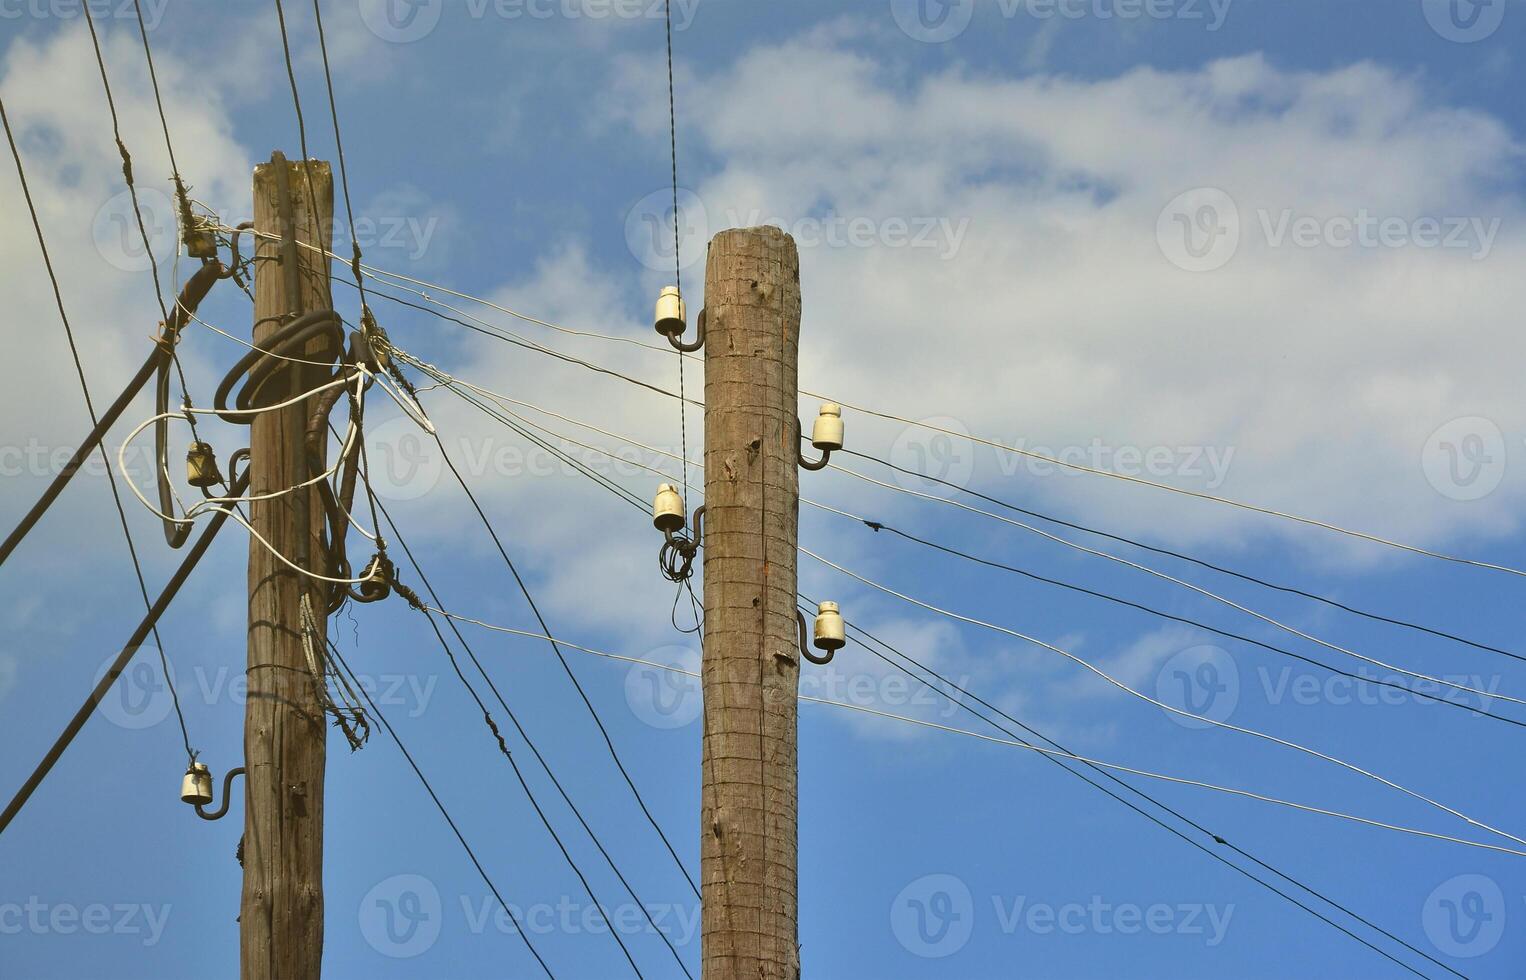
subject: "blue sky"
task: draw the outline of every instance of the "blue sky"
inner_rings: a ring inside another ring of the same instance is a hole
[[[1017,504],[1520,654],[1518,576],[1419,557],[1179,494],[1062,471],[958,434],[1331,522],[1448,554],[1525,568],[1526,416],[1518,398],[1523,220],[1521,65],[1526,7],[1406,0],[755,3],[683,0],[674,4],[684,286],[699,309],[705,240],[730,225],[781,223],[802,245],[802,388],[954,432],[952,437],[848,410],[849,447]],[[1403,970],[1040,758],[1012,747],[807,702],[800,721],[801,958],[810,977],[1388,977]],[[334,0],[323,7],[360,238],[368,262],[572,328],[649,340],[651,300],[672,275],[664,24],[643,3]],[[1508,769],[1516,726],[1383,688],[1404,678],[1313,642],[1500,695],[1526,696],[1518,661],[1065,530],[1058,535],[1173,574],[1302,632],[1300,637],[1175,585],[972,513],[829,471],[802,478],[805,497],[920,536],[1363,673],[1359,684],[1250,644],[941,555],[805,505],[802,545],[886,587],[1063,647],[1155,699],[1335,755],[1514,834],[1525,797]],[[176,797],[185,753],[152,655],[116,690],[0,845],[0,976],[38,978],[219,976],[236,969],[239,819],[203,824]],[[800,589],[1080,754],[1429,831],[1509,844],[1389,788],[1264,740],[1175,718],[1050,651],[901,602],[802,556]],[[534,964],[391,742],[379,731],[359,754],[329,740],[325,968],[335,977],[536,976]],[[98,404],[141,362],[157,313],[144,256],[121,233],[124,189],[85,26],[74,4],[0,0],[0,79]],[[330,628],[560,978],[622,976],[627,968],[418,613],[393,602],[340,615]],[[1409,836],[1183,786],[1124,777],[1188,817],[1469,977],[1518,977],[1526,954],[1526,875],[1519,857]],[[648,522],[439,390],[423,397],[558,637],[623,656],[693,668],[698,645],[674,628]],[[85,475],[0,573],[0,788],[19,785],[138,618],[138,599],[104,478]],[[250,169],[276,149],[300,152],[272,6],[143,0],[178,160],[197,197],[226,219],[247,218]],[[684,881],[623,785],[587,712],[545,644],[462,626],[474,651],[667,936],[698,969],[698,910]],[[50,455],[89,427],[10,165],[0,181],[9,352],[25,367],[1,395],[0,516],[14,522],[46,484]],[[369,438],[385,500],[450,610],[525,631],[535,622],[461,492],[393,405],[374,401]],[[376,309],[399,347],[468,381],[664,451],[681,446],[673,402],[390,303]],[[637,785],[693,872],[698,864],[700,703],[682,677],[568,653]],[[194,744],[218,774],[242,752],[245,539],[228,528],[162,629]],[[99,8],[107,62],[166,273],[169,170],[133,21],[114,3]],[[803,694],[986,734],[995,732],[850,646],[829,669],[805,672]],[[516,736],[515,758],[650,978],[679,972]],[[486,322],[672,389],[673,358],[549,330],[451,299]],[[335,155],[309,8],[287,3],[311,152]],[[200,404],[241,349],[199,326],[182,349]],[[151,589],[176,566],[151,518],[131,504]],[[248,300],[220,288],[202,316],[237,336],[250,329]],[[1277,879],[1273,881],[1429,975],[1443,970]],[[845,467],[933,497],[955,494],[863,459]],[[644,499],[659,479],[635,465],[589,461]],[[530,412],[552,429],[613,450],[619,440]],[[1521,705],[1466,695],[1465,704],[1526,721]],[[211,432],[224,459],[241,433]]]

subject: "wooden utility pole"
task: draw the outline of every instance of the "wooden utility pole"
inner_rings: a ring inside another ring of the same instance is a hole
[[[797,980],[800,974],[797,929],[797,699],[800,664],[796,619],[796,557],[798,520],[797,357],[801,307],[798,255],[794,239],[775,227],[723,231],[710,243],[706,280],[704,644],[703,687],[705,710],[702,805],[703,980]]]
[[[303,645],[302,596],[310,595],[321,649],[326,605],[311,580],[294,572],[256,541],[251,541],[249,566],[248,695],[245,730],[247,781],[241,908],[241,975],[244,980],[315,980],[320,976],[323,936],[323,834],[326,719],[319,704]],[[329,245],[333,211],[333,179],[327,162],[292,163],[279,153],[255,170],[253,185],[256,238],[254,342],[257,346],[300,313],[332,307],[328,258],[295,242]],[[303,444],[311,401],[253,417],[249,468],[251,497],[295,486],[310,478]],[[254,530],[301,567],[318,568],[322,511],[309,490],[250,505]],[[319,366],[292,364],[265,386],[256,404],[275,404],[322,384],[329,372]],[[303,356],[318,357],[326,343],[320,339]]]

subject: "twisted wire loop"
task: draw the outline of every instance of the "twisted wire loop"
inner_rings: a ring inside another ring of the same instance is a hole
[[[333,368],[333,372],[314,397],[304,430],[303,449],[310,472],[322,473],[329,469],[323,460],[331,414],[347,394],[349,422],[355,435],[341,444],[344,455],[330,477],[315,484],[325,518],[319,536],[322,567],[316,570],[330,581],[323,582],[326,616],[337,612],[346,602],[373,603],[389,597],[396,574],[380,534],[375,535],[377,550],[368,563],[363,581],[354,583],[347,541],[358,484],[365,482],[360,472],[363,453],[364,403],[354,388],[344,383],[365,376],[361,391],[369,390],[385,359],[369,330],[384,337],[367,310],[364,317],[369,331],[351,331],[347,348],[343,318],[334,310],[326,309],[282,317],[289,320],[259,347],[252,347],[225,375],[214,394],[214,411],[226,422],[245,425],[273,403],[263,393],[282,389],[274,383],[297,363],[316,363]],[[319,354],[310,353],[307,346],[315,341],[323,342]]]
[[[691,580],[696,559],[703,542],[703,527],[705,507],[701,506],[695,512],[693,521],[694,531],[692,538],[682,534],[668,534],[659,551],[659,566],[665,578],[670,582],[682,584]]]

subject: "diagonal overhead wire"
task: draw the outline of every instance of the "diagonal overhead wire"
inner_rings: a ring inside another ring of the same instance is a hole
[[[1065,745],[1049,737],[854,623],[845,623],[858,646],[979,719],[1015,739],[1023,738],[1007,724],[1064,752],[1070,751]],[[1427,960],[1463,980],[1465,976],[1317,889],[1259,858],[1111,772],[1089,763],[1083,763],[1099,776],[1170,815],[1212,843],[1228,849]],[[1380,948],[1291,895],[1196,840],[1055,756],[1044,756],[1053,763],[1222,864],[1268,889],[1278,896],[1416,975],[1423,975]],[[903,666],[902,659],[939,683],[980,705],[979,710]],[[985,711],[998,715],[1006,724],[993,720]],[[898,659],[893,661],[881,649]]]
[[[611,759],[622,776],[647,821],[659,837],[695,896],[700,898],[700,891],[667,835],[656,820],[629,771],[621,759],[607,728],[555,639],[549,639],[550,644],[565,672],[599,731]],[[493,524],[472,489],[451,458],[437,431],[433,436],[447,467],[463,490],[500,555],[534,616],[548,638],[553,635],[517,567]]]
[[[99,420],[83,367],[78,347],[27,178],[13,129],[2,98],[0,100],[0,118],[16,168],[36,239],[49,281],[87,409],[93,425],[98,426]],[[145,609],[152,612],[153,603],[149,596],[141,564],[105,445],[99,446],[117,512]],[[152,631],[166,684],[170,693],[189,761],[194,763],[197,753],[191,746],[184,717],[168,664],[168,659],[156,624]]]
[[[829,468],[864,482],[889,490],[949,506],[1024,530],[1065,547],[1124,566],[1185,589],[1250,616],[1280,630],[1335,652],[1349,656],[1373,666],[1482,698],[1494,698],[1511,703],[1526,705],[1526,699],[1484,691],[1428,674],[1400,667],[1330,642],[1285,623],[1226,597],[1159,570],[1110,553],[1091,548],[1026,523],[971,506],[960,501],[890,484],[834,463]]]
[[[951,620],[986,629],[1029,643],[1065,657],[1133,697],[1171,713],[1213,726],[1264,740],[1324,761],[1378,783],[1457,818],[1468,824],[1525,846],[1526,840],[1477,820],[1447,805],[1380,775],[1339,758],[1292,741],[1263,732],[1207,717],[1167,704],[1137,690],[1087,660],[1057,646],[1015,630],[954,612],[897,591],[824,558],[802,547],[801,553],[871,588]]]
[[[1200,499],[1332,532],[1429,558],[1524,577],[1526,571],[1509,566],[1450,555],[1330,523],[1224,497],[1062,460],[1004,444],[999,441],[952,430],[892,413],[874,409],[831,395],[827,395],[801,388],[800,395],[837,403],[846,409],[866,415],[963,439],[1000,451],[1035,459],[1065,468]],[[612,335],[573,330],[505,308],[466,293],[450,290],[433,283],[365,266],[367,271],[451,294],[521,319],[567,333],[661,350],[658,346]],[[426,293],[421,293],[428,302],[439,303]],[[304,247],[319,249],[311,243],[298,242]],[[655,389],[674,398],[673,393]],[[538,349],[550,353],[548,349],[536,345]]]
[[[513,725],[557,791],[631,898],[642,911],[652,929],[663,941],[686,976],[692,977],[680,954],[667,935],[654,920],[647,904],[639,896],[562,784],[482,664],[471,646],[460,631],[454,618],[445,617],[447,624]],[[378,500],[377,505],[394,538],[403,550],[435,606],[442,606],[441,600],[385,505]]]
[[[345,660],[338,647],[331,638],[326,637],[331,653],[367,702],[371,712],[382,724],[442,815],[473,865],[515,927],[516,931],[546,976],[554,980],[554,975],[544,959],[535,947],[519,920],[512,906],[507,903],[457,824],[425,775],[394,729],[371,697],[366,687]]]
[[[1000,562],[989,560],[922,538],[886,524],[802,496],[800,503],[860,524],[981,565],[1021,575],[1040,582],[1084,594],[1265,649],[1340,676],[1399,691],[1519,727],[1526,727],[1526,723],[1515,719],[1417,688],[1344,670],[1303,654],[1196,620]],[[614,439],[628,446],[678,461],[678,455],[593,424],[561,414],[456,378],[404,351],[394,350],[395,356],[432,377],[489,416],[545,447],[545,442],[524,431],[525,426],[537,429],[554,439],[614,459],[612,452],[570,437],[520,415],[508,406],[518,406]],[[668,471],[636,461],[622,460],[666,480],[676,479]],[[489,409],[474,395],[495,402],[499,410]],[[639,507],[645,506],[621,488],[616,488]],[[703,470],[703,463],[689,460],[690,466]],[[590,473],[593,478],[604,482],[604,477]]]
[[[1362,618],[1415,631],[1526,662],[1526,656],[1512,651],[1410,621],[1361,609],[1320,594],[1281,584],[1184,553],[1152,545],[1136,539],[1068,521],[1025,508],[999,498],[939,477],[901,466],[887,459],[846,448],[837,452],[844,456],[866,460],[909,476],[951,489],[1015,513],[1182,561],[1268,589],[1310,600]]]

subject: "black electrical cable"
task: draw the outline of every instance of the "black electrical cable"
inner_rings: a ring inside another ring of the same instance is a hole
[[[156,600],[151,604],[145,617],[50,749],[0,817],[0,834],[6,829],[38,788],[95,711],[99,703],[126,668],[146,637],[156,628],[156,624],[207,551],[230,514],[225,511],[217,511]],[[248,484],[247,473],[233,487],[233,496],[242,495]]]
[[[1256,857],[1154,797],[1104,769],[1090,763],[1082,763],[1106,779],[1154,805],[1220,846],[1226,847],[1269,872],[1274,874],[1450,973],[1467,980],[1465,976],[1312,887]],[[1206,854],[1417,976],[1425,976],[1387,952],[1267,881],[1245,869],[1071,766],[1068,761],[1046,754],[1044,757]],[[865,630],[849,622],[850,630],[914,666],[948,687],[971,699],[1019,729],[1067,754],[1074,754],[1064,745],[1038,731]],[[930,690],[1024,745],[1033,746],[1020,735],[890,659],[856,636],[854,641],[874,656],[922,684]],[[808,604],[812,600],[802,595]]]
[[[641,900],[602,842],[565,789],[536,745],[529,735],[462,633],[454,618],[446,617],[447,624],[519,734],[549,779],[634,902],[640,907],[649,924],[667,946],[686,976],[692,980],[692,976],[673,943],[655,921],[646,903]],[[378,500],[377,505],[393,536],[404,552],[436,608],[447,609],[384,504]]]
[[[313,9],[334,133],[342,187],[349,227],[352,250],[351,267],[356,283],[362,308],[366,307],[366,296],[361,267],[362,256],[358,238],[348,179],[346,160],[341,135],[333,82],[330,66],[319,0],[313,0]]]
[[[293,62],[282,0],[275,0],[286,70],[288,76],[299,132],[299,145],[303,160],[303,166],[310,200],[316,203],[318,199],[313,182],[310,157],[306,137],[305,123]]]
[[[875,456],[844,449],[840,453],[874,462],[896,471],[963,492],[1016,513],[1183,561],[1266,588],[1314,601],[1370,620],[1408,629],[1526,662],[1526,656],[1453,633],[1405,620],[1367,611],[1316,593],[1276,583],[1186,554],[1023,508],[1000,499],[940,478],[902,467]],[[537,344],[504,334],[447,314],[436,309],[376,290],[373,284],[373,291],[394,302],[464,327],[477,333],[604,374],[667,397],[683,398],[678,394],[641,380]],[[354,287],[354,283],[339,279]]]
[[[562,450],[558,449],[505,414],[486,404],[458,386],[447,382],[445,388],[492,419],[496,421],[565,462],[570,466],[645,514],[649,506],[624,488]]]
[[[676,142],[676,103],[674,73],[673,34],[671,12],[671,0],[665,0],[666,47],[670,120],[670,143],[671,155],[675,282],[681,300],[683,295],[678,173],[678,156]],[[687,446],[687,416],[685,354],[680,349],[677,353],[679,372],[679,393],[678,410],[680,419],[681,445],[680,465],[682,474],[683,498],[687,502],[689,495],[689,470]],[[675,595],[675,607],[679,596]]]
[[[150,46],[146,24],[139,0],[134,0],[134,7],[140,30],[140,36],[175,187],[180,221],[187,235],[191,232],[193,222],[189,194],[178,167]],[[113,129],[117,130],[115,109],[106,77],[106,71],[95,29],[93,18],[86,3],[86,14],[105,86],[113,120]],[[138,221],[154,272],[156,297],[160,297],[160,290],[157,263],[152,253],[140,212]],[[189,402],[190,396],[185,373],[177,352],[172,351],[172,360],[180,382],[183,397]],[[124,163],[124,173],[128,178],[129,189],[133,191],[129,159],[118,130],[117,141]],[[191,415],[189,422],[193,437],[198,441],[195,418]],[[132,196],[135,211],[137,211],[137,199],[135,189]],[[161,296],[158,301],[163,310],[163,301]]]
[[[46,270],[91,421],[94,427],[99,428],[101,423],[95,409],[72,328],[64,304],[58,279],[54,269],[11,124],[2,99],[0,99],[0,117],[15,164],[35,235]],[[145,608],[152,609],[144,575],[111,464],[104,447],[100,448],[111,491]],[[191,746],[184,717],[156,624],[152,630],[166,684],[171,694],[185,749],[190,760],[194,762],[197,753]]]
[[[1054,763],[1223,864],[1412,973],[1424,975],[1310,906],[1189,837],[1156,816],[1074,769],[1063,760],[1046,755],[1046,759]],[[1345,906],[1215,834],[1158,800],[1107,771],[1086,763],[1101,775],[1139,796],[1267,871],[1288,881],[1324,902],[1457,976],[1463,976]],[[850,623],[848,627],[902,657],[940,681],[981,703],[1023,730],[1067,753],[1071,750],[1020,722],[911,658],[903,654]],[[1031,745],[1014,732],[998,724],[968,705],[948,695],[867,645],[860,643],[874,655],[1025,745]],[[613,492],[645,513],[645,506],[614,486]],[[512,425],[482,405],[477,406],[488,414]]]
[[[332,639],[326,640],[335,658],[365,699],[373,715],[381,722],[453,832],[478,873],[515,926],[517,933],[548,978],[554,979],[554,975],[541,955],[536,949],[512,908],[505,900],[455,821],[426,777],[385,716],[380,710],[358,677],[348,664]]]
[[[122,136],[118,114],[93,15],[89,3],[83,6],[111,119],[114,137],[122,162],[122,170],[146,254],[149,260],[156,300],[161,310],[161,319],[168,322],[169,314],[164,302],[157,258],[153,250],[141,209],[133,174],[132,158]],[[170,153],[173,162],[173,149]]]
[[[1167,620],[1194,627],[1219,636],[1252,645],[1302,662],[1346,678],[1404,692],[1419,698],[1450,706],[1519,727],[1526,728],[1526,722],[1492,713],[1484,706],[1476,707],[1438,695],[1433,695],[1402,684],[1346,671],[1308,656],[1240,634],[1220,629],[1205,623],[1061,580],[1050,578],[1025,569],[988,559],[925,539],[880,522],[858,519],[861,523],[876,532],[887,532],[924,547],[983,566],[1016,574],[1036,581],[1124,606]]]
[[[375,279],[367,289],[372,293],[399,305],[428,314],[497,340],[617,379],[667,397],[678,397],[675,393],[655,385],[622,373],[532,342],[487,328],[450,315],[432,307],[405,299],[383,291],[379,287]],[[336,275],[334,281],[358,289],[357,283]]]
[[[441,453],[442,459],[465,493],[504,561],[564,670],[601,734],[611,758],[627,784],[647,821],[662,841],[676,865],[697,898],[701,896],[700,890],[668,837],[654,817],[618,753],[609,732],[566,658],[496,530],[467,482],[451,459],[443,441],[436,431],[433,436]],[[639,501],[630,500],[634,505],[646,509]]]
[[[126,410],[168,356],[163,347],[156,348],[116,400],[100,418],[94,427],[76,449],[73,455],[28,512],[0,545],[0,565],[4,564],[26,536],[36,525],[103,440],[108,431]]]
[[[451,665],[453,671],[463,684],[483,715],[484,722],[496,740],[499,751],[509,763],[530,804],[592,902],[600,909],[605,908],[577,863],[568,850],[532,791],[489,710],[461,668],[434,616],[428,609],[420,609],[428,621]],[[638,978],[643,976],[618,928],[610,928],[610,932]]]
[[[446,451],[443,441],[436,432],[435,437],[444,461],[469,499],[509,570],[562,666],[599,730],[611,758],[624,779],[648,822],[656,832],[696,897],[700,897],[700,891],[665,832],[661,829],[620,757],[606,727],[550,630],[524,580],[478,500]]]
[[[902,467],[890,461],[871,455],[844,449],[839,453],[875,463],[904,474],[962,492],[1010,511],[1161,555],[1183,561],[1266,588],[1307,599],[1374,621],[1409,629],[1517,660],[1526,661],[1525,655],[1412,622],[1362,610],[1327,597],[1293,587],[1282,585],[1183,553],[1147,544],[1141,541],[1036,512],[944,479]]]
[[[262,341],[263,346],[251,347],[225,375],[214,394],[214,408],[222,419],[230,423],[247,425],[252,422],[251,412],[259,389],[272,375],[284,369],[289,362],[285,357],[289,350],[301,347],[314,338],[321,337],[328,341],[321,355],[325,363],[333,361],[343,349],[342,321],[334,310],[316,310],[304,314],[279,328],[276,332]],[[234,400],[236,410],[229,408],[228,401],[233,389],[247,375],[249,379]]]

